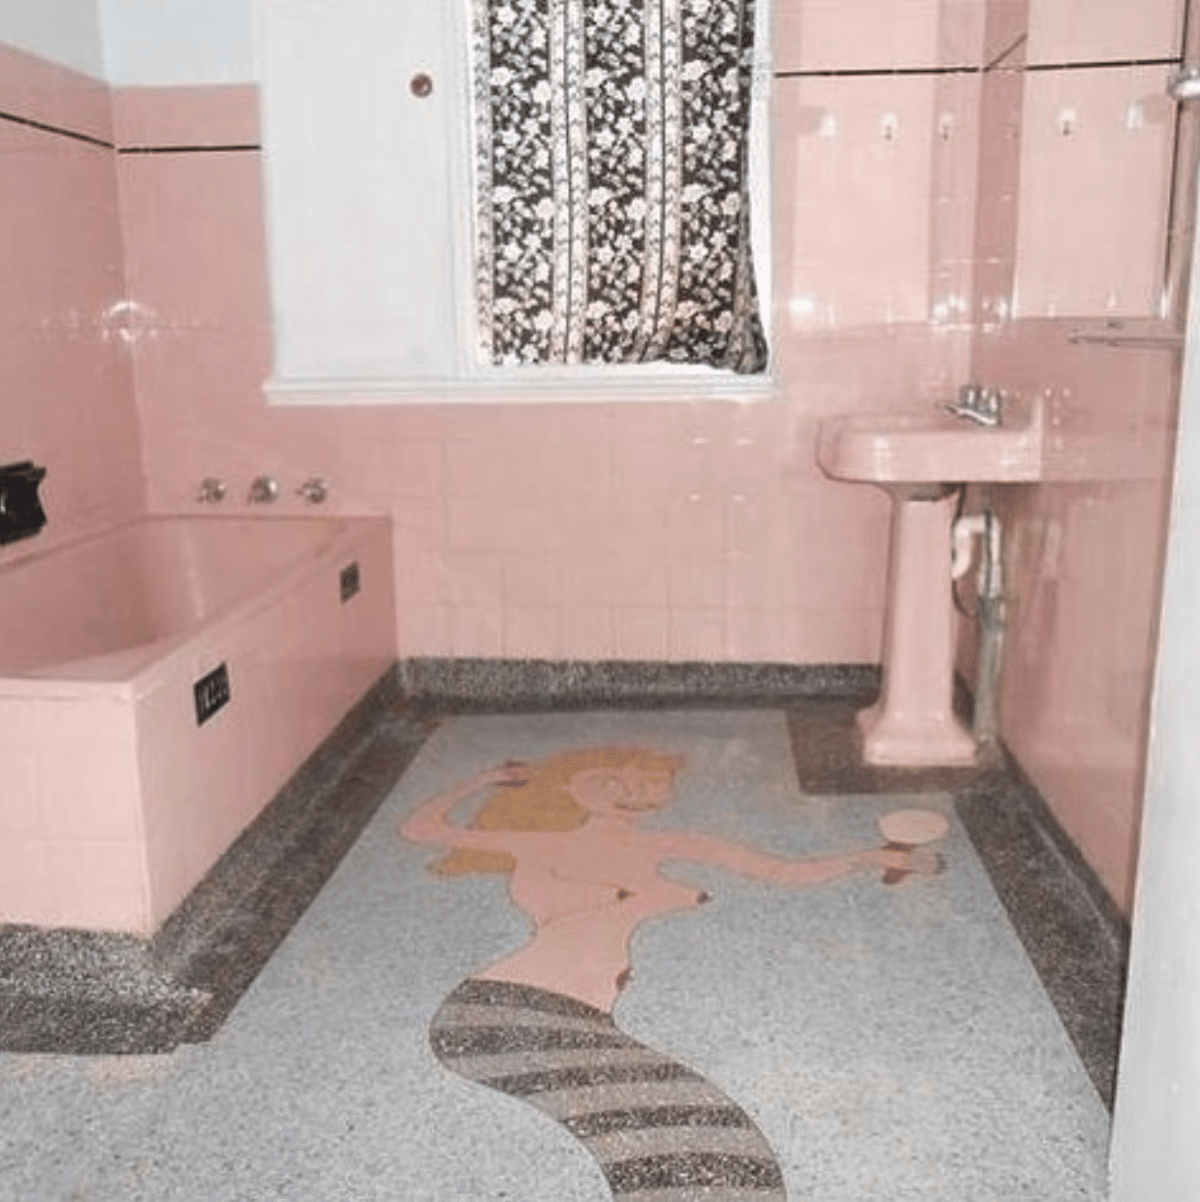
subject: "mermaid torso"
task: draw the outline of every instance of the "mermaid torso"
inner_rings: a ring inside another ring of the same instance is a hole
[[[662,877],[658,870],[662,859],[653,837],[619,838],[585,837],[582,831],[524,836],[510,884],[510,897],[539,926],[590,912],[603,920],[602,929],[610,939],[623,929],[626,938],[635,924],[649,917],[695,906],[702,898],[696,889]]]
[[[526,945],[482,971],[485,978],[526,984],[575,997],[603,1011],[610,1010],[628,975],[628,946],[633,930],[647,919],[698,906],[704,896],[694,888],[663,877],[658,871],[664,857],[657,836],[581,829],[577,831],[513,835],[510,844],[516,863],[509,883],[511,899],[534,923],[535,931]]]

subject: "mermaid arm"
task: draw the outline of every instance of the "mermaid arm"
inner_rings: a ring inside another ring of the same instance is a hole
[[[494,786],[522,783],[528,777],[528,769],[518,764],[507,764],[481,772],[456,786],[425,801],[398,826],[399,833],[413,842],[445,846],[491,850],[507,850],[513,836],[507,832],[487,832],[464,828],[449,821],[448,816],[457,806],[478,792]]]
[[[784,885],[801,886],[835,880],[866,869],[893,869],[911,872],[924,870],[921,860],[908,851],[879,848],[868,848],[824,856],[793,860],[764,853],[742,844],[706,835],[670,832],[659,837],[660,849],[665,858],[682,859],[711,864],[734,872]]]

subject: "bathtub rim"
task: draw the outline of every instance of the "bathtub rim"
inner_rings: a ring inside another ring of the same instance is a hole
[[[65,553],[86,544],[139,527],[180,522],[210,525],[264,524],[327,525],[334,530],[331,539],[288,562],[267,585],[250,592],[233,605],[203,621],[161,638],[114,651],[38,668],[38,674],[0,675],[0,700],[56,700],[109,698],[127,703],[146,696],[200,638],[212,641],[277,604],[297,584],[353,547],[360,537],[386,532],[390,544],[392,519],[382,515],[284,515],[179,513],[141,515],[86,532],[11,561],[0,561],[0,584],[6,574],[34,561]],[[102,675],[79,674],[87,665],[100,666],[107,662],[115,669],[127,660],[132,671]]]

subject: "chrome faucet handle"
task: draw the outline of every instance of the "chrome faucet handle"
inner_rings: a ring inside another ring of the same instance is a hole
[[[273,477],[266,475],[261,475],[252,482],[248,494],[248,502],[255,504],[270,503],[277,499],[280,491],[279,484]]]
[[[1000,388],[983,388],[979,400],[979,410],[985,416],[987,425],[999,427],[1003,420],[1003,407],[1008,398],[1007,394]]]
[[[310,504],[321,504],[329,497],[329,487],[327,482],[319,477],[311,477],[296,489],[296,494]]]
[[[992,427],[999,425],[999,414],[989,414],[975,407],[966,406],[955,403],[944,403],[943,408],[956,417],[961,418],[981,426]]]
[[[227,491],[226,485],[219,478],[209,476],[202,479],[197,492],[197,500],[202,503],[216,504],[220,502],[225,498]]]
[[[1001,424],[1003,403],[1008,399],[1002,389],[986,387],[973,383],[960,387],[956,401],[944,403],[942,407],[954,415],[988,427],[995,427]]]

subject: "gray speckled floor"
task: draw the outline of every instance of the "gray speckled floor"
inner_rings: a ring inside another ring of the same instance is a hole
[[[595,1161],[560,1127],[520,1102],[449,1074],[427,1046],[427,1026],[445,995],[474,969],[522,942],[527,930],[498,877],[434,878],[423,869],[431,854],[396,837],[396,820],[422,798],[486,765],[580,745],[634,740],[687,755],[674,806],[653,822],[703,830],[791,856],[879,843],[874,821],[887,810],[917,805],[953,814],[949,796],[805,797],[795,782],[786,719],[779,711],[730,711],[475,716],[450,720],[437,732],[212,1042],[153,1057],[0,1056],[0,1200],[255,1202],[272,1199],[432,1202],[602,1202],[611,1195]],[[615,1014],[629,1035],[694,1067],[736,1100],[758,1124],[778,1156],[792,1202],[1036,1202],[1104,1198],[1107,1116],[963,832],[955,825],[945,848],[946,872],[893,889],[866,875],[793,893],[705,867],[672,870],[712,895],[709,905],[645,926],[634,939],[634,978]]]

